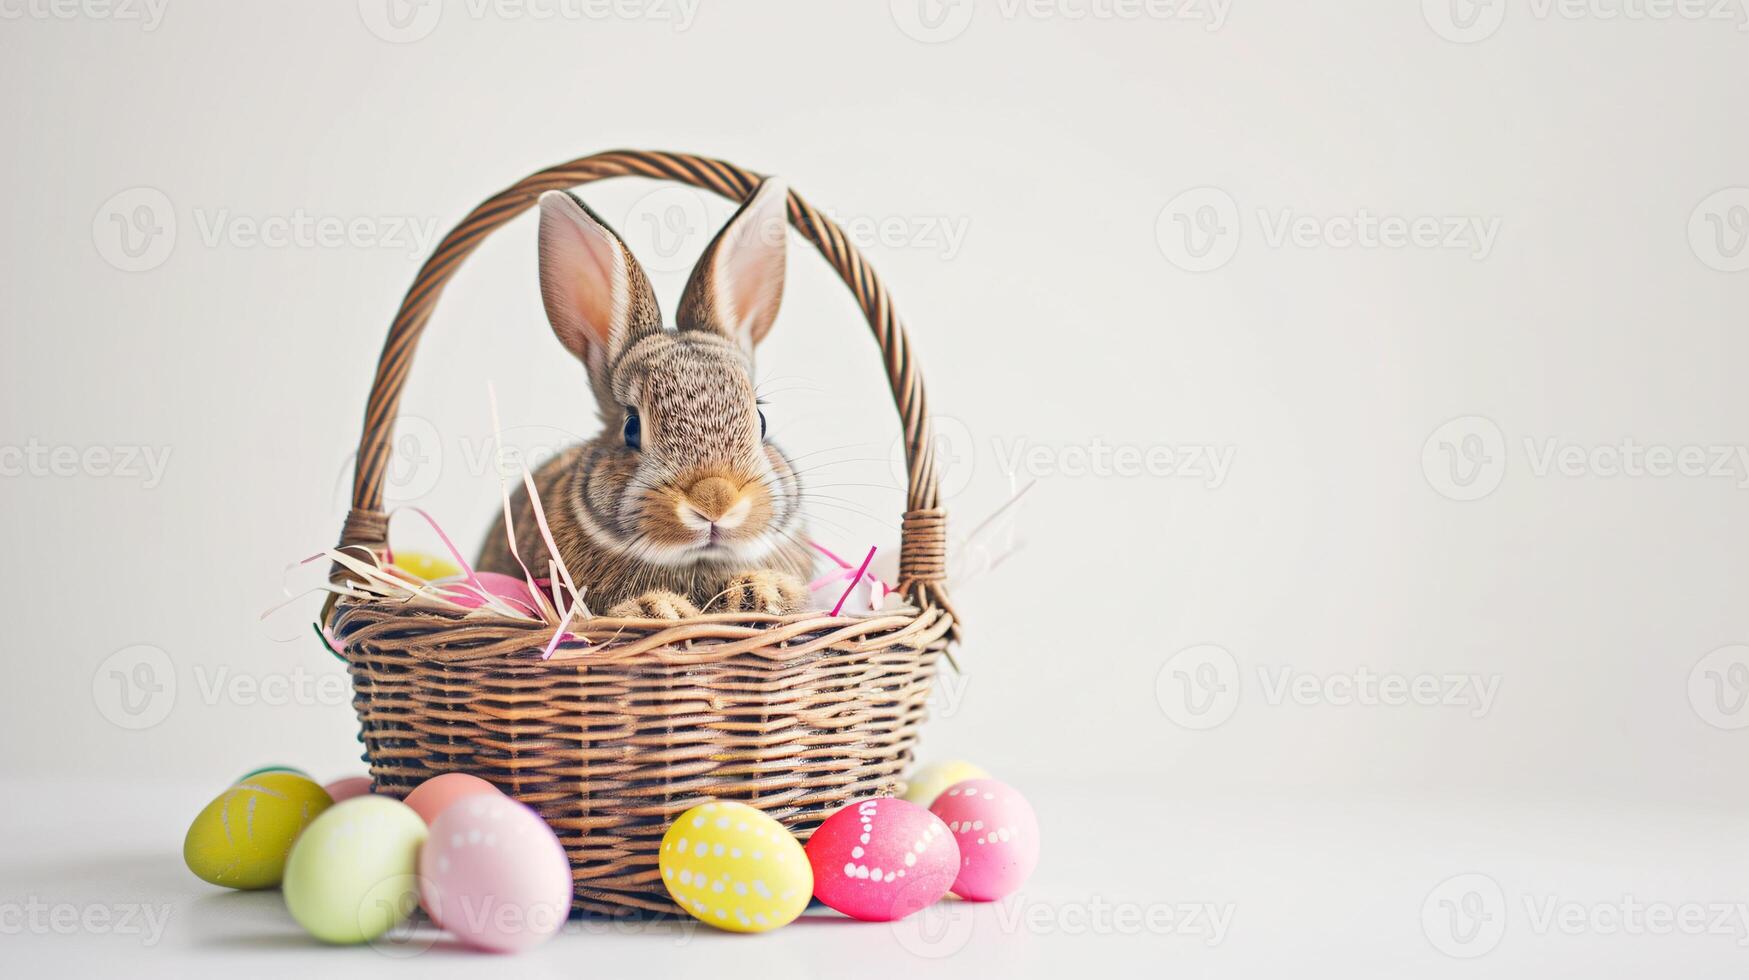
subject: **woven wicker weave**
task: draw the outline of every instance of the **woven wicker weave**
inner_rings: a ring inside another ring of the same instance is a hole
[[[903,426],[909,473],[898,582],[906,607],[872,616],[720,614],[672,622],[594,618],[573,629],[588,645],[568,645],[541,661],[550,628],[531,622],[454,614],[387,601],[341,600],[325,614],[349,664],[367,760],[378,791],[399,796],[434,774],[459,770],[483,777],[543,814],[571,856],[578,907],[595,912],[674,911],[656,872],[657,846],[669,820],[708,798],[742,800],[774,816],[804,839],[825,816],[852,799],[893,792],[910,760],[937,665],[957,627],[944,585],[945,540],[922,385],[908,342],[882,283],[837,226],[792,192],[789,220],[818,249],[856,296],[879,345]],[[448,280],[485,236],[534,204],[540,193],[614,176],[665,177],[742,201],[761,178],[721,161],[671,153],[619,151],[590,156],[534,174],[481,204],[439,244],[404,299],[382,351],[360,439],[352,505],[339,545],[382,551],[388,530],[381,501],[393,421],[417,340]]]

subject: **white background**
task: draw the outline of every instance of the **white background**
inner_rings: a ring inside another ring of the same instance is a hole
[[[397,28],[377,2],[144,5],[0,0],[0,122],[7,135],[0,414],[8,657],[1,773],[25,786],[192,783],[184,808],[154,816],[174,836],[211,787],[267,761],[336,776],[361,768],[342,670],[309,636],[315,597],[263,622],[262,612],[320,578],[284,569],[334,542],[345,507],[353,444],[382,333],[425,251],[474,204],[530,170],[617,146],[697,151],[782,176],[857,234],[909,322],[948,456],[948,508],[962,532],[1031,478],[1013,559],[958,590],[970,637],[938,699],[921,755],[974,759],[1032,793],[1049,827],[1084,850],[1040,874],[1081,896],[1116,881],[1171,886],[1117,845],[1127,827],[1169,833],[1215,800],[1237,815],[1327,806],[1359,838],[1349,873],[1392,864],[1396,846],[1424,856],[1400,885],[1404,953],[1454,971],[1414,926],[1424,896],[1448,875],[1499,870],[1626,806],[1650,829],[1700,825],[1722,842],[1748,806],[1749,638],[1749,408],[1741,383],[1749,296],[1749,37],[1740,5],[1376,3],[648,2],[413,5]],[[594,427],[585,382],[545,327],[536,293],[533,220],[520,219],[482,247],[448,291],[415,363],[394,497],[429,510],[471,550],[495,510],[488,381],[513,441],[540,450]],[[901,486],[890,462],[896,425],[867,330],[830,270],[795,237],[785,309],[761,356],[774,435],[842,505],[817,511],[816,536],[843,551],[895,550]],[[1571,856],[1585,879],[1525,876],[1533,893],[1682,903],[1749,900],[1749,878],[1703,885],[1688,871],[1749,870],[1741,845],[1678,845],[1591,881],[1621,840]],[[629,179],[582,192],[626,236],[669,305],[726,204]],[[1496,957],[1591,952],[1603,963],[1729,962],[1735,938],[1598,936],[1509,936]],[[1241,889],[1213,866],[1204,881],[1246,910],[1310,889],[1288,861]],[[1199,460],[1197,473],[1117,472],[1114,449]],[[1356,677],[1422,689],[1421,704],[1347,697]],[[1302,828],[1265,821],[1266,854],[1320,847]],[[348,229],[348,241],[260,239],[304,220]],[[1273,948],[1263,912],[1228,963]],[[1356,953],[1348,932],[1317,927],[1312,941]],[[158,459],[120,468],[90,447]],[[404,513],[396,539],[430,544]],[[1415,224],[1435,239],[1378,242]]]

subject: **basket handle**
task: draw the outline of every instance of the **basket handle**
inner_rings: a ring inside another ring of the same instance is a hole
[[[422,266],[398,310],[382,350],[370,394],[357,453],[351,509],[343,526],[339,547],[381,550],[387,542],[387,521],[382,504],[394,420],[416,345],[445,285],[472,251],[493,231],[535,204],[541,193],[617,176],[637,176],[672,180],[715,192],[737,203],[747,199],[762,179],[754,173],[712,158],[664,152],[618,150],[591,155],[532,174],[477,206],[459,225],[452,229]],[[817,248],[856,297],[879,346],[903,428],[908,474],[907,503],[902,523],[898,589],[921,609],[936,608],[952,613],[945,585],[946,563],[945,513],[941,508],[923,383],[910,344],[883,283],[839,227],[791,190],[788,200],[788,221]],[[345,571],[336,567],[337,581]]]

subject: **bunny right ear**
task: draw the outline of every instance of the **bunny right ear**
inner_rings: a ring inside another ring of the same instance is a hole
[[[543,301],[551,326],[561,342],[586,365],[598,395],[611,395],[611,384],[605,373],[614,356],[645,335],[662,330],[659,308],[646,275],[619,237],[577,198],[564,191],[547,191],[540,196],[539,263]]]
[[[786,184],[779,178],[766,178],[741,206],[702,254],[683,293],[677,312],[678,329],[715,332],[736,342],[748,355],[770,330],[780,307],[785,279],[788,193]]]

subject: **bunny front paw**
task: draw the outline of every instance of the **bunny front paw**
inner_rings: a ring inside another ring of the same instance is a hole
[[[653,619],[674,620],[698,616],[699,610],[689,599],[676,593],[664,590],[653,590],[613,606],[608,613],[611,618]]]
[[[780,572],[768,570],[757,570],[736,575],[727,582],[720,600],[726,611],[761,613],[779,615],[795,611],[803,607],[808,595],[807,587],[799,578]]]

